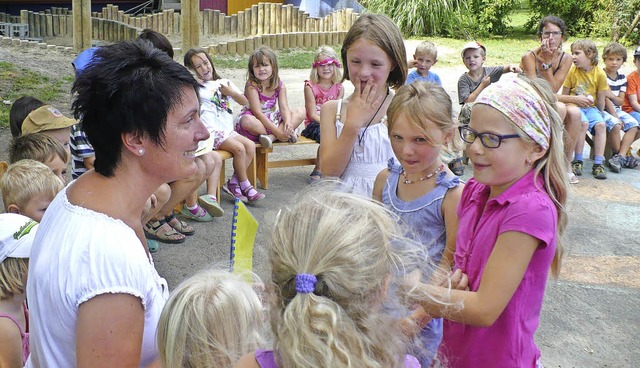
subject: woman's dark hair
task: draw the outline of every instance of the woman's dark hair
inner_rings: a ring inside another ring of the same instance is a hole
[[[29,114],[31,112],[45,105],[42,101],[32,96],[22,96],[15,101],[12,105],[9,112],[10,128],[13,139],[22,135],[21,127],[24,120]]]
[[[541,20],[538,26],[537,32],[540,37],[542,36],[543,29],[546,25],[551,24],[553,24],[560,28],[560,30],[562,33],[563,39],[566,33],[566,26],[563,20],[560,18],[556,16],[552,15],[548,15],[541,19]]]
[[[151,29],[144,29],[138,37],[139,39],[143,39],[148,41],[152,43],[155,47],[163,51],[169,55],[173,60],[174,54],[173,47],[169,40],[162,34],[158,32]]]
[[[96,56],[76,80],[72,88],[75,98],[72,105],[74,116],[81,121],[82,127],[95,151],[95,170],[105,176],[112,176],[120,160],[123,146],[122,133],[136,133],[148,137],[157,145],[163,145],[167,117],[170,111],[182,102],[186,88],[192,88],[198,96],[199,85],[188,70],[173,60],[164,52],[154,47],[150,42],[143,40],[122,42],[98,48]]]

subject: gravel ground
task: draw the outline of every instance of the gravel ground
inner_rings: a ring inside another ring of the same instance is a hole
[[[567,251],[560,279],[549,281],[537,339],[543,355],[543,363],[548,367],[637,367],[640,360],[640,318],[637,307],[640,303],[640,230],[640,170],[625,170],[620,174],[609,173],[609,180],[597,181],[587,174],[592,163],[586,162],[586,173],[573,188],[573,194],[569,205],[570,221],[566,237]],[[227,265],[232,202],[226,197],[223,206],[227,214],[211,223],[194,225],[197,233],[182,245],[163,245],[154,258],[159,272],[174,286],[197,270],[214,265]],[[260,224],[254,256],[254,268],[261,277],[267,277],[265,244],[269,227],[279,207],[306,186],[306,178],[312,167],[272,169],[266,199],[250,208]],[[37,49],[26,49],[1,46],[0,60],[55,78],[74,74],[70,63],[74,56]],[[281,70],[281,76],[288,88],[291,106],[303,106],[302,81],[308,77],[308,70]],[[442,68],[435,69],[441,78],[456,105],[456,80],[463,71],[464,67]],[[315,145],[279,148],[271,156],[272,160],[296,155],[307,157],[315,156]],[[246,70],[218,70],[221,75],[231,79],[239,86],[243,87]],[[6,147],[10,138],[10,131],[4,127],[0,132],[0,159],[6,159]],[[69,115],[70,94],[65,94],[55,101],[48,101]],[[0,80],[0,88],[6,87],[7,80]],[[345,85],[348,94],[352,88],[348,81]],[[416,47],[411,42],[407,48]]]

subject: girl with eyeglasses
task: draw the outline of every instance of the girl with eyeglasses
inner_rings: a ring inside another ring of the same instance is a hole
[[[526,76],[530,78],[540,77],[546,80],[554,93],[559,92],[572,65],[572,56],[562,50],[562,44],[565,38],[566,26],[563,20],[556,16],[550,15],[543,18],[538,25],[538,34],[540,38],[541,44],[537,49],[528,51],[522,56],[520,66]],[[581,119],[579,105],[575,100],[566,96],[558,96],[557,109],[566,129],[565,138],[565,154],[568,164],[573,159],[574,147],[581,133]],[[572,170],[568,169],[567,175],[571,184],[577,184],[578,180]]]
[[[555,107],[555,96],[542,79],[530,80],[523,75],[490,85],[480,94],[473,107],[469,126],[460,128],[461,137],[466,143],[466,151],[473,165],[474,177],[465,185],[457,211],[459,218],[452,281],[453,291],[435,285],[416,283],[413,297],[432,317],[444,317],[443,339],[438,352],[440,361],[453,367],[541,367],[541,354],[533,339],[538,325],[549,268],[557,278],[563,252],[561,237],[568,221],[565,206],[568,188],[565,162],[562,151],[562,127]],[[431,301],[434,294],[452,303],[463,303],[460,309],[445,308]]]

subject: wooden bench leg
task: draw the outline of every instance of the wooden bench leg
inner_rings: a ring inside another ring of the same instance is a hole
[[[247,169],[247,175],[248,179],[252,185],[256,188],[257,188],[256,177],[256,159],[254,158]]]
[[[256,164],[257,178],[259,179],[262,189],[268,189],[268,154],[274,149],[270,148],[257,147],[256,150],[256,157],[255,155]]]
[[[219,204],[220,204],[221,198],[220,200],[221,194],[221,188],[225,183],[225,160],[222,160],[221,165],[221,169],[219,177],[219,184],[216,189],[216,197]]]

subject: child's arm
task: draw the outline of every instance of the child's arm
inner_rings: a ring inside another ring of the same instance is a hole
[[[619,93],[617,97],[610,89],[606,93],[606,97],[612,101],[616,106],[622,106],[624,102],[625,96],[625,92],[621,91]]]
[[[238,104],[243,106],[248,104],[248,100],[244,94],[230,81],[227,81],[227,83],[222,83],[220,87],[220,92],[225,96],[231,97]]]
[[[320,117],[316,110],[315,96],[310,86],[306,85],[305,84],[304,91],[305,107],[307,115],[312,121],[320,123]]]
[[[22,343],[20,334],[15,324],[9,318],[0,318],[0,367],[22,367]]]
[[[570,95],[570,87],[563,86],[561,95],[558,95],[558,100],[566,104],[573,104],[579,107],[585,108],[591,106],[591,102],[586,96],[582,95]]]
[[[633,107],[634,111],[639,112],[640,112],[640,103],[638,100],[638,95],[636,94],[628,94],[627,97],[629,100],[630,105]]]
[[[445,195],[442,206],[442,210],[445,223],[446,237],[446,243],[440,266],[444,269],[450,270],[454,264],[454,258],[459,219],[457,213],[457,208],[461,198],[464,185],[460,184],[455,188],[449,189]]]
[[[386,169],[381,170],[377,176],[375,180],[373,189],[372,194],[372,198],[378,202],[382,202],[382,195],[385,184],[388,177],[390,173],[388,169],[384,168]]]
[[[605,98],[605,111],[609,113],[611,115],[616,118],[619,118],[619,116],[618,116],[613,103],[609,98]]]
[[[534,253],[540,244],[540,240],[530,235],[515,231],[508,231],[501,234],[498,238],[482,274],[480,284],[477,291],[450,290],[438,286],[426,284],[419,284],[417,291],[426,295],[432,295],[438,300],[461,305],[461,309],[453,308],[449,305],[445,306],[428,301],[428,297],[418,301],[431,317],[443,317],[450,320],[474,326],[487,327],[492,325],[502,313],[520,284],[528,267]]]
[[[257,89],[249,84],[245,88],[245,95],[248,101],[249,107],[255,118],[259,120],[267,130],[271,132],[275,135],[278,140],[286,141],[289,137],[288,135],[284,134],[284,130],[275,125],[262,111],[262,109]]]
[[[510,73],[508,72],[514,73],[518,73],[522,72],[522,69],[518,66],[520,65],[512,64],[508,64],[503,66],[503,73]]]
[[[87,170],[93,169],[94,168],[95,156],[89,156],[91,157],[87,157],[83,158],[83,162],[84,166]]]
[[[603,110],[604,112],[605,106],[606,94],[606,90],[602,90],[604,91],[598,91],[596,94],[596,106],[602,114]]]
[[[475,100],[484,89],[485,88],[491,84],[491,81],[490,76],[485,76],[479,86],[472,92],[471,92],[467,98],[464,102],[464,103],[468,103],[476,101]]]
[[[290,108],[288,102],[285,84],[283,82],[280,89],[279,97],[278,95],[278,101],[280,112],[283,122],[284,133],[289,137],[293,132],[292,116]]]

